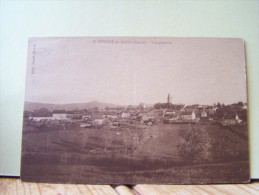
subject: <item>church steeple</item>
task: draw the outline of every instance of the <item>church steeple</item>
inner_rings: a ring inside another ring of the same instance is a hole
[[[168,94],[167,101],[168,105],[170,102],[170,98],[171,100],[169,92]]]

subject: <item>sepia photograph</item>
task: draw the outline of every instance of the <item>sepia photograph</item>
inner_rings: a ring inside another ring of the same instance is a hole
[[[189,38],[133,37],[48,37],[44,38],[30,38],[28,48],[23,120],[21,179],[30,182],[100,184],[199,184],[222,183],[246,183],[250,181],[249,165],[246,66],[244,40],[236,38]]]

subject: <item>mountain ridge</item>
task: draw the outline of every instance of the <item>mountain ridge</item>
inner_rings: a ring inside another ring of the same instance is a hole
[[[56,110],[74,110],[91,109],[97,107],[97,108],[101,108],[108,107],[112,108],[116,107],[120,107],[122,105],[119,105],[95,101],[96,100],[84,103],[77,103],[59,104],[44,103],[36,102],[30,102],[26,101],[24,104],[24,110],[31,110],[31,111],[42,108],[46,108],[51,111]]]

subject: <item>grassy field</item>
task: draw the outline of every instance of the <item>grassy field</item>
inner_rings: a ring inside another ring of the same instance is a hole
[[[124,128],[122,131],[105,129],[84,128],[80,128],[68,130],[52,131],[37,131],[23,134],[23,150],[25,153],[30,152],[43,152],[54,153],[62,151],[68,152],[83,153],[83,154],[92,153],[98,155],[102,155],[111,153],[115,154],[118,153],[122,156],[121,151],[123,149],[126,156],[131,155],[135,156],[142,155],[150,156],[177,155],[177,144],[179,144],[178,134],[180,130],[184,128],[184,125],[178,125],[174,126],[161,124],[156,126],[148,127],[144,129],[134,129]]]
[[[245,125],[237,128],[229,127],[222,127],[217,124],[190,125],[188,124],[160,124],[149,127],[140,129],[130,128],[126,127],[121,130],[100,129],[88,128],[81,128],[53,131],[32,131],[23,134],[22,179],[29,181],[38,181],[84,183],[125,183],[129,184],[136,183],[172,183],[194,183],[227,182],[234,183],[245,181],[249,178],[248,165],[248,159],[247,130]],[[186,132],[190,131],[190,127],[193,130],[203,128],[208,134],[210,144],[214,146],[211,152],[215,153],[209,161],[195,162],[182,158],[183,154],[179,150],[179,145],[183,144],[183,139],[182,135]],[[228,152],[229,147],[238,148],[235,150],[230,148]],[[226,144],[227,140],[231,144]]]

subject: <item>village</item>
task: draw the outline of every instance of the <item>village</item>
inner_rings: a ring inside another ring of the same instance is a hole
[[[46,168],[39,170],[44,177],[56,174],[58,169],[51,169],[57,166],[62,167],[62,173],[60,177],[76,174],[83,170],[87,170],[94,176],[102,174],[104,170],[116,175],[116,177],[125,178],[125,174],[148,179],[150,173],[159,177],[176,169],[186,170],[186,165],[191,170],[195,170],[198,163],[211,163],[212,169],[226,163],[226,170],[233,171],[233,166],[228,164],[237,158],[246,160],[247,146],[245,140],[247,136],[247,103],[239,102],[227,105],[216,103],[212,105],[191,104],[193,105],[172,104],[169,93],[165,102],[149,105],[142,103],[138,105],[118,106],[110,106],[99,102],[90,108],[80,106],[76,109],[70,105],[56,105],[38,104],[38,106],[27,106],[24,115],[23,160],[28,164],[25,168],[30,169],[29,175],[33,173],[33,169],[28,168],[43,164]],[[235,152],[242,148],[240,153]],[[72,170],[69,174],[66,170]],[[182,175],[177,172],[173,174]],[[75,168],[79,170],[74,172]]]
[[[235,103],[230,105],[219,104],[209,105],[201,105],[197,104],[193,105],[173,104],[170,101],[170,94],[168,94],[167,101],[166,103],[157,103],[153,105],[148,105],[141,103],[136,106],[128,106],[108,107],[77,110],[66,110],[62,109],[49,111],[48,109],[44,108],[32,111],[25,110],[24,115],[25,120],[23,121],[28,125],[37,127],[40,129],[68,129],[77,127],[84,128],[95,128],[99,129],[104,128],[112,130],[121,130],[125,127],[132,128],[145,128],[148,126],[152,126],[162,124],[184,124],[189,123],[193,124],[210,123],[218,123],[224,126],[245,124],[247,121],[247,104],[242,102]]]

